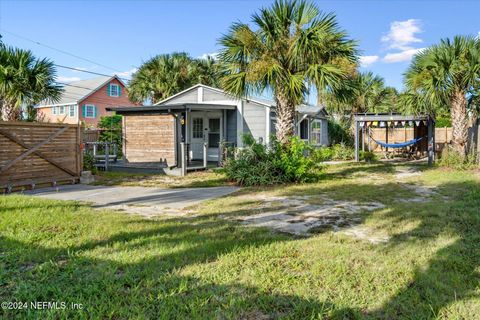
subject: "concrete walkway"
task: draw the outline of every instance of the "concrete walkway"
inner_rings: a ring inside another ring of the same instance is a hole
[[[160,215],[183,215],[189,213],[186,208],[199,204],[203,201],[216,198],[227,195],[237,190],[237,187],[184,188],[174,189],[168,189],[141,187],[121,187],[93,186],[77,184],[78,185],[67,185],[24,192],[26,194],[49,199],[82,201],[90,203],[95,208],[102,208],[120,210],[149,217]]]

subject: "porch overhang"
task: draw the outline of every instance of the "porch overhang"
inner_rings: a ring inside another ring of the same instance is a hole
[[[223,104],[203,103],[182,103],[180,104],[167,104],[159,106],[156,105],[152,106],[135,106],[131,107],[129,106],[125,107],[121,106],[117,107],[107,107],[106,110],[109,111],[114,111],[118,114],[123,115],[140,113],[141,114],[146,114],[150,113],[155,114],[168,114],[181,112],[188,111],[211,111],[232,110],[236,110],[236,105]]]

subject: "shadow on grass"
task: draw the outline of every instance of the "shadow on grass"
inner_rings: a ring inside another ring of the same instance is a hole
[[[375,250],[391,252],[412,244],[420,247],[436,241],[443,237],[448,239],[447,243],[438,250],[425,266],[417,267],[413,273],[413,278],[408,285],[401,289],[390,299],[377,309],[368,311],[352,308],[343,309],[340,313],[333,312],[328,314],[328,318],[343,318],[343,314],[350,318],[393,319],[434,319],[440,317],[447,317],[451,312],[453,317],[463,317],[452,310],[445,310],[453,303],[468,299],[480,299],[478,289],[480,285],[480,209],[480,185],[477,181],[471,180],[460,183],[443,183],[437,186],[437,193],[421,202],[408,202],[408,199],[419,198],[418,194],[398,183],[389,182],[376,185],[363,183],[344,185],[328,185],[324,186],[320,183],[295,187],[278,193],[283,196],[327,194],[336,199],[363,201],[378,201],[387,205],[381,213],[389,228],[401,230],[402,225],[413,225],[413,229],[403,232],[399,231],[384,244],[377,245]],[[255,214],[262,211],[253,207],[231,211],[223,215],[231,216]],[[375,212],[362,212],[360,221],[352,221],[351,225],[361,223]],[[383,171],[376,166],[369,166],[370,172]],[[264,210],[272,211],[285,209],[281,207],[271,207]],[[461,314],[469,316],[467,307],[463,307]],[[352,167],[339,174],[356,172]],[[420,170],[431,170],[426,166],[420,166]],[[330,230],[329,229],[318,231],[322,233]],[[418,254],[423,255],[420,249]]]
[[[108,318],[221,319],[316,318],[349,319],[365,318],[380,319],[416,318],[433,319],[452,303],[470,298],[478,298],[480,255],[480,212],[480,186],[477,182],[467,181],[463,183],[446,183],[438,186],[442,194],[429,202],[408,204],[395,202],[393,198],[399,187],[395,182],[378,185],[359,184],[352,186],[351,191],[345,192],[345,186],[323,186],[319,184],[306,186],[309,194],[322,193],[335,194],[340,198],[348,198],[354,194],[361,199],[381,201],[386,204],[385,219],[394,224],[418,222],[413,230],[397,233],[385,244],[378,245],[375,250],[392,251],[409,243],[433,241],[443,234],[449,234],[452,240],[440,249],[424,268],[415,269],[412,280],[378,309],[366,311],[355,307],[340,307],[331,302],[302,298],[295,294],[281,294],[226,280],[238,278],[238,274],[222,275],[215,273],[210,277],[199,279],[181,270],[199,263],[208,268],[217,268],[213,263],[221,256],[247,250],[258,250],[275,242],[292,241],[290,237],[270,233],[252,228],[245,228],[206,216],[188,219],[170,219],[162,224],[149,221],[142,230],[120,230],[106,239],[93,240],[68,247],[57,248],[41,246],[35,238],[22,242],[0,235],[0,301],[65,301],[85,304],[84,310],[56,310],[42,311],[42,318]],[[4,318],[19,317],[39,318],[39,312],[29,311],[0,310]],[[142,226],[142,219],[124,221],[125,225]],[[442,202],[440,196],[454,193],[460,196]],[[234,215],[247,209],[229,212]],[[365,218],[374,213],[361,213]],[[387,197],[386,193],[393,193],[393,197]],[[411,190],[401,196],[411,195]]]

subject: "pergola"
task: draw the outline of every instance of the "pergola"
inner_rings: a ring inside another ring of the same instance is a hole
[[[384,123],[386,131],[386,139],[388,143],[388,129],[392,124],[405,126],[408,123],[413,123],[413,126],[420,122],[426,125],[427,129],[427,147],[428,163],[429,165],[433,164],[435,157],[435,122],[433,118],[427,115],[412,115],[390,114],[366,114],[356,114],[354,117],[355,139],[355,161],[359,162],[360,140],[360,130],[372,123]]]

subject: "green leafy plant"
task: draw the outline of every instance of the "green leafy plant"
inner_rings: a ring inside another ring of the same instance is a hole
[[[477,156],[473,150],[469,151],[466,156],[462,153],[460,153],[455,149],[449,145],[443,149],[439,159],[437,163],[440,166],[446,167],[463,170],[464,169],[471,169],[479,166],[477,160]]]
[[[376,154],[370,151],[361,151],[360,154],[360,159],[365,161],[366,162],[371,162],[377,160],[377,158]]]
[[[332,145],[343,143],[350,146],[353,146],[354,140],[350,130],[349,131],[348,123],[342,123],[338,121],[329,120],[328,123],[328,131],[330,143]]]
[[[274,138],[269,147],[258,142],[250,135],[243,135],[243,141],[244,147],[236,150],[236,157],[225,160],[224,171],[228,179],[244,186],[263,185],[270,185],[280,183],[313,181],[317,179],[320,169],[312,156],[312,148],[297,137],[292,137],[287,144],[281,144]]]
[[[95,165],[95,158],[92,152],[85,152],[83,156],[83,170],[86,171],[91,171],[93,175],[94,174],[96,173],[97,169]]]

